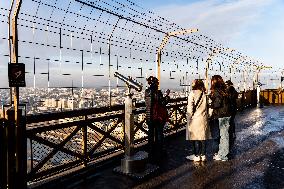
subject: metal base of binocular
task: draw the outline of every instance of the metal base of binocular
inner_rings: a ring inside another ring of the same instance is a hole
[[[134,120],[133,107],[135,107],[135,105],[132,99],[132,95],[129,91],[125,100],[125,155],[124,157],[121,161],[121,166],[115,168],[114,171],[123,174],[139,179],[141,179],[152,173],[158,169],[158,167],[154,165],[147,164],[148,160],[148,153],[144,151],[140,151],[136,153],[134,151]]]

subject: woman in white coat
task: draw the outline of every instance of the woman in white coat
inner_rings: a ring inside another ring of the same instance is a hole
[[[205,89],[206,91],[203,81],[199,79],[197,79],[193,81],[192,86],[192,90],[189,95],[188,97],[187,114],[187,119],[186,138],[187,140],[191,140],[193,145],[193,153],[195,154],[186,157],[186,159],[188,159],[194,161],[206,161],[206,154],[205,156],[206,149],[205,140],[207,140],[211,138],[210,130],[208,122],[207,103],[207,99]]]

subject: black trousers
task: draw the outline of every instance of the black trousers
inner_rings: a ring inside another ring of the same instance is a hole
[[[205,140],[193,140],[192,143],[193,151],[194,155],[205,155],[206,149],[206,144]]]
[[[236,113],[233,113],[230,119],[229,124],[230,124],[229,131],[229,149],[231,150],[234,144],[236,136],[235,135],[235,123],[234,118],[235,120]]]
[[[150,161],[151,159],[153,160],[158,159],[162,157],[163,149],[164,136],[163,132],[163,128],[165,124],[158,121],[147,121],[148,127],[148,150]]]

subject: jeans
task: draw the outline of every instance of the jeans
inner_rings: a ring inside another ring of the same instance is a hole
[[[218,155],[221,159],[225,160],[229,160],[228,159],[227,155],[229,154],[229,131],[230,123],[229,125],[230,119],[230,117],[222,117],[224,118],[219,118],[219,122],[220,136],[220,141]]]

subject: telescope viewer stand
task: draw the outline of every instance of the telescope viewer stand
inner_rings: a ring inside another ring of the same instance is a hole
[[[154,165],[148,164],[148,153],[144,151],[140,151],[134,154],[134,115],[132,111],[134,106],[133,104],[132,95],[129,89],[129,92],[125,100],[125,155],[123,159],[121,159],[121,165],[115,168],[113,171],[122,174],[129,176],[136,179],[142,179],[154,172],[159,168],[158,166]]]
[[[138,152],[132,156],[126,156],[122,159],[121,160],[121,166],[116,167],[113,171],[120,174],[126,175],[132,178],[137,179],[143,179],[155,172],[159,167],[155,165],[147,163],[148,161],[148,153],[144,151],[140,151]]]

